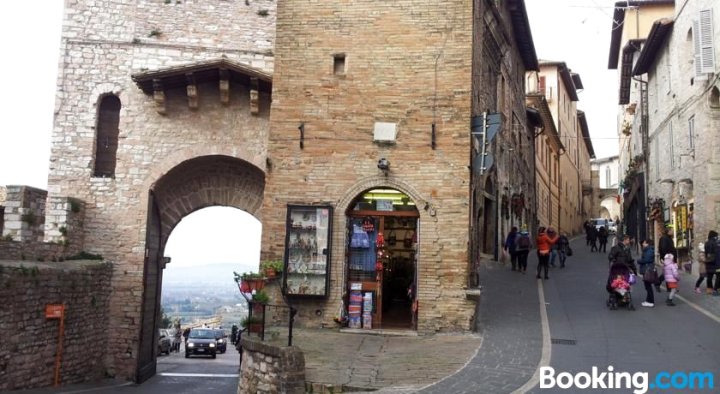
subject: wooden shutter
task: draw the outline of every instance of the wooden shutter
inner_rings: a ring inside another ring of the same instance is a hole
[[[694,69],[696,79],[706,79],[708,74],[714,73],[715,69],[713,34],[713,18],[712,9],[708,9],[699,11],[699,20],[693,20],[693,35],[694,57]]]

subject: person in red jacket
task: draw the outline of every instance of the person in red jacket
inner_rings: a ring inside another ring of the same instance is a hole
[[[549,267],[548,267],[551,250],[553,245],[558,241],[559,237],[555,231],[551,228],[547,232],[545,227],[540,227],[538,230],[538,235],[536,239],[538,262],[536,279],[540,279],[541,269],[544,269],[544,278],[549,279],[548,273]]]

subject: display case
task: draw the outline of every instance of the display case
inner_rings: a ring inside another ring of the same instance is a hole
[[[283,281],[283,294],[288,296],[309,297],[326,297],[328,293],[332,224],[332,206],[310,206],[288,205],[286,231],[284,262],[285,266]]]

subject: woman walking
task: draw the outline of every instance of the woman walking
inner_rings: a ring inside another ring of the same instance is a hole
[[[517,227],[513,226],[507,236],[504,245],[504,250],[509,253],[510,258],[511,262],[511,271],[515,271],[519,268],[517,266],[518,262],[518,258],[516,250],[516,245],[515,241],[517,236]]]
[[[642,242],[642,255],[639,261],[639,274],[642,276],[644,285],[646,292],[646,300],[640,304],[644,307],[654,307],[654,291],[653,289],[654,281],[649,281],[645,280],[647,271],[655,269],[654,265],[655,253],[652,239],[647,239]]]
[[[537,279],[541,279],[541,270],[544,270],[544,279],[549,279],[548,272],[549,259],[552,246],[558,241],[558,237],[553,230],[553,235],[549,236],[546,232],[546,228],[541,226],[538,230],[538,235],[536,239],[537,250],[538,256]]]

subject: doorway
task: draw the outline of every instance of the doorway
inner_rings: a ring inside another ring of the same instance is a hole
[[[419,214],[415,206],[405,194],[393,189],[373,189],[362,194],[347,213],[348,219],[348,241],[346,256],[348,304],[347,303],[348,323],[349,328],[378,329],[416,329],[417,248],[418,242]]]

